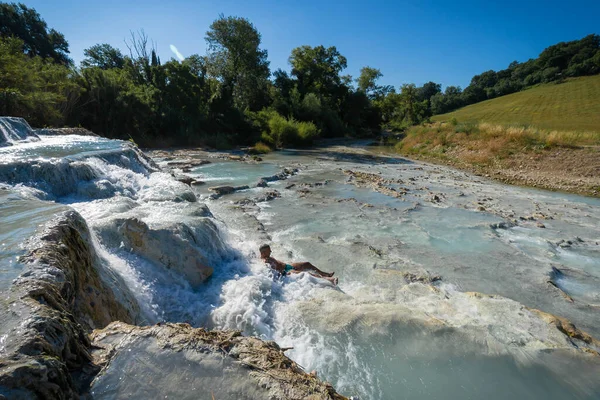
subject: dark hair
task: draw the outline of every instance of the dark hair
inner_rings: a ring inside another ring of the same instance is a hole
[[[261,251],[261,252],[266,249],[270,249],[270,246],[268,244],[264,244],[259,247],[259,251]]]

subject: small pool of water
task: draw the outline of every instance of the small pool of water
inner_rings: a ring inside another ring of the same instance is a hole
[[[261,178],[271,176],[281,172],[282,168],[278,165],[264,162],[253,164],[232,161],[230,162],[223,162],[206,164],[193,169],[190,175],[197,179],[207,183],[206,187],[200,187],[203,191],[209,186],[219,186],[223,185],[236,186],[247,185],[251,187],[256,185]]]
[[[0,189],[0,215],[2,215],[2,222],[0,226],[0,290],[5,290],[10,287],[11,282],[22,272],[23,265],[18,262],[18,257],[25,253],[24,246],[26,240],[36,233],[39,227],[54,217],[56,213],[66,209],[66,207],[50,202],[35,200],[25,200],[6,190]]]

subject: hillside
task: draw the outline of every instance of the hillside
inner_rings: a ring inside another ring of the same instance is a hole
[[[572,131],[591,131],[600,132],[600,75],[569,79],[563,83],[555,83],[540,85],[527,90],[470,105],[449,113],[433,116],[433,121],[448,121],[455,117],[459,122],[485,122],[506,125],[529,125],[549,130]]]

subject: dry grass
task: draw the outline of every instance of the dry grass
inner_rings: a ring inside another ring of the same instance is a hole
[[[497,159],[505,158],[513,154],[535,152],[557,147],[574,148],[585,146],[600,146],[600,132],[588,132],[545,130],[524,126],[507,126],[489,123],[457,123],[452,123],[439,122],[423,126],[419,126],[411,128],[404,139],[395,146],[397,150],[406,154],[420,154],[442,158],[458,158],[462,161],[478,164],[488,164]]]
[[[253,154],[266,154],[271,152],[272,150],[268,145],[262,142],[258,142],[251,148],[250,153]]]

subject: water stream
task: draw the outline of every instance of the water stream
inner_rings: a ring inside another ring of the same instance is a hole
[[[70,206],[83,215],[91,229],[95,246],[106,267],[119,274],[135,294],[146,322],[174,321],[215,328],[230,328],[276,341],[283,347],[294,347],[286,353],[308,371],[314,370],[341,393],[367,399],[489,398],[600,399],[600,357],[578,351],[576,345],[526,307],[565,317],[595,337],[600,337],[600,200],[507,186],[453,170],[411,162],[366,148],[337,146],[314,150],[282,152],[266,156],[262,163],[211,159],[211,163],[193,168],[188,174],[208,185],[189,187],[163,172],[126,142],[79,136],[43,137],[36,141],[0,148],[0,209],[3,218],[0,233],[0,290],[5,290],[19,272],[16,259],[22,252],[22,243],[55,213]],[[150,253],[135,252],[120,237],[124,221],[141,220],[151,231],[197,249],[215,272],[206,282],[195,286],[175,269],[166,268]],[[340,282],[338,289],[307,274],[279,279],[258,259],[258,246],[270,242],[275,257],[284,261],[309,261],[324,270],[334,271]],[[207,186],[222,185],[248,185],[252,188],[211,200]],[[260,178],[278,173],[287,167],[299,172],[266,188],[254,187]],[[264,194],[276,190],[280,196],[264,202]],[[368,173],[371,181],[356,178],[355,172]],[[157,159],[164,168],[168,160]]]

